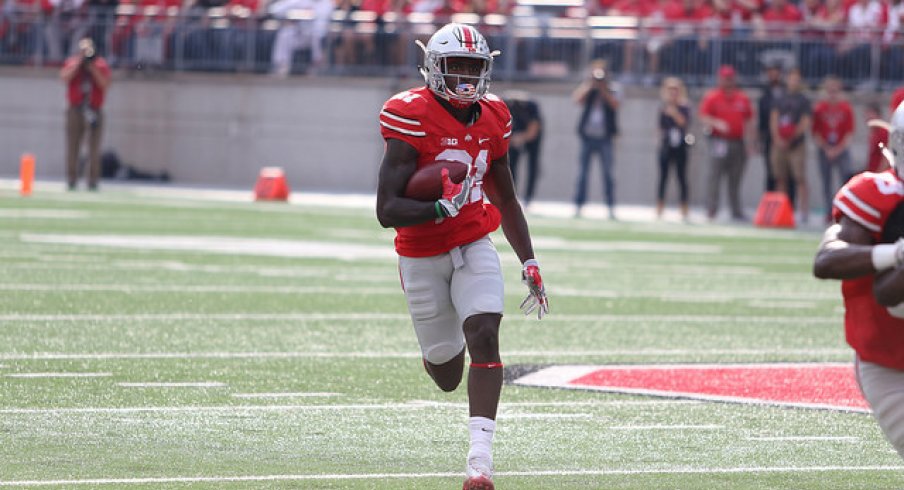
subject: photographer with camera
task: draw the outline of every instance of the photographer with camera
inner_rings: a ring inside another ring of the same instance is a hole
[[[103,120],[102,108],[105,94],[111,81],[111,71],[105,59],[97,54],[92,38],[84,37],[78,41],[78,54],[67,58],[60,74],[62,81],[67,84],[68,107],[66,115],[66,148],[67,182],[69,190],[75,189],[79,173],[78,161],[82,139],[88,132],[88,190],[96,191],[100,174],[100,149]]]
[[[614,140],[618,133],[617,114],[620,103],[616,89],[610,84],[604,64],[601,60],[596,60],[591,66],[590,76],[573,92],[573,100],[583,107],[577,129],[581,144],[579,173],[575,197],[575,216],[579,217],[587,196],[587,179],[593,154],[599,155],[602,168],[605,197],[610,219],[615,219],[615,185],[613,175],[614,158],[613,153]]]

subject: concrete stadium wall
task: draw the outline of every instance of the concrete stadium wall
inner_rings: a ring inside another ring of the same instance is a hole
[[[116,73],[107,101],[104,147],[114,149],[125,162],[146,171],[168,170],[174,183],[251,189],[261,166],[284,166],[293,191],[374,192],[382,146],[376,116],[386,98],[399,90],[418,85],[419,80],[347,79],[303,78],[280,80],[257,76],[175,74],[154,78],[132,78]],[[64,90],[55,70],[23,68],[0,70],[0,164],[0,176],[16,177],[20,153],[36,153],[38,179],[64,179]],[[631,90],[624,94],[620,122],[622,130],[616,149],[617,202],[648,205],[654,202],[657,173],[655,131],[658,102],[655,90]],[[580,108],[570,101],[571,85],[511,86],[497,82],[493,91],[501,94],[510,88],[527,89],[537,96],[546,123],[537,200],[572,201],[577,173],[578,141],[574,131]],[[695,146],[689,167],[692,205],[702,205],[707,171],[706,144]],[[757,155],[750,158],[743,183],[744,205],[754,208],[763,189],[764,173],[762,159]],[[823,206],[815,151],[811,145],[809,166],[811,205],[815,211]],[[597,163],[590,177],[590,201],[602,202],[601,172]],[[853,153],[858,166],[865,160],[866,131],[860,123]],[[669,204],[677,201],[677,187],[672,181],[668,196]]]

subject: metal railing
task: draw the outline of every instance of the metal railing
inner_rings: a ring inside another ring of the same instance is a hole
[[[474,24],[485,34],[492,48],[503,50],[493,77],[500,80],[576,80],[583,77],[591,60],[603,58],[614,76],[638,83],[653,83],[666,73],[681,76],[691,85],[710,84],[721,63],[735,66],[743,84],[757,80],[763,65],[777,59],[800,68],[806,80],[813,82],[833,73],[851,86],[869,88],[896,86],[904,80],[904,39],[881,31],[814,31],[813,27],[659,23],[630,17],[569,17],[543,7],[543,0],[528,9],[521,6],[511,16],[458,14],[441,18],[428,14],[377,14],[365,11],[343,12],[288,11],[279,15],[256,15],[245,8],[194,10],[123,5],[114,10],[90,9],[66,15],[7,9],[0,14],[0,64],[50,66],[60,63],[81,35],[93,36],[100,52],[114,67],[133,70],[215,71],[287,74],[312,73],[382,76],[412,74],[422,55],[413,40],[426,40],[439,25],[452,21]]]

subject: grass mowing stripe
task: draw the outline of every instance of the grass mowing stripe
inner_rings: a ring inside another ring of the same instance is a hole
[[[151,321],[211,320],[224,321],[259,320],[401,320],[410,321],[410,315],[401,313],[336,313],[322,312],[300,313],[184,313],[95,314],[34,314],[22,313],[0,314],[0,321],[15,322],[66,322],[99,321],[126,322]],[[601,314],[595,315],[583,314],[559,314],[545,318],[544,322],[564,321],[569,322],[651,322],[715,323],[760,324],[791,323],[796,324],[841,326],[843,320],[837,316],[793,316],[771,315],[754,316],[734,315],[689,315]],[[504,322],[531,321],[530,319],[517,317],[507,318]]]
[[[123,284],[75,284],[7,283],[0,285],[0,290],[22,292],[53,292],[64,291],[77,292],[158,293],[171,294],[175,293],[220,294],[226,293],[243,294],[323,294],[348,295],[403,295],[397,284],[381,287],[313,286],[273,286],[267,285],[235,286],[213,285],[145,285]],[[569,288],[560,288],[552,291],[559,297],[596,298],[618,299],[623,298],[652,298],[671,301],[714,302],[745,300],[808,300],[804,304],[808,306],[814,305],[816,300],[837,301],[837,294],[807,292],[797,293],[783,290],[767,291],[704,292],[693,291],[684,293],[672,291],[657,291],[648,289],[640,291],[616,290],[593,290]],[[510,292],[510,295],[524,295],[520,292]],[[767,306],[780,303],[763,303]]]
[[[241,482],[308,481],[410,479],[441,478],[458,478],[462,476],[460,472],[434,472],[430,473],[386,473],[352,474],[280,475],[262,475],[207,477],[165,477],[53,480],[0,481],[0,487],[21,487],[44,486],[165,484],[172,483],[218,483]],[[871,471],[883,472],[904,470],[904,466],[816,466],[812,467],[748,467],[726,468],[675,468],[627,470],[565,470],[501,471],[496,473],[496,477],[535,477],[602,476],[625,475],[676,474],[746,474],[769,473],[793,473]]]
[[[413,400],[405,403],[358,404],[268,405],[181,406],[109,407],[29,408],[8,408],[0,409],[0,414],[14,415],[73,414],[104,414],[206,412],[220,413],[249,412],[325,411],[335,410],[366,411],[447,409],[460,410],[469,406],[464,402],[440,402],[425,400]],[[578,401],[570,402],[528,402],[500,403],[499,407],[502,411],[512,408],[568,407],[584,406],[589,407],[600,407],[697,405],[703,403],[695,400],[659,399],[647,399],[643,400],[604,400],[585,402]]]
[[[227,383],[217,382],[121,382],[116,385],[125,388],[199,388],[214,388],[227,387]]]
[[[94,373],[88,372],[81,373],[73,372],[37,372],[33,373],[14,373],[6,374],[5,377],[16,378],[66,378],[89,377],[108,377],[112,376],[112,373],[106,372],[98,372]]]
[[[48,353],[44,352],[28,354],[24,353],[0,353],[0,360],[8,361],[57,360],[135,360],[158,359],[264,359],[297,358],[400,359],[421,357],[420,353],[413,350],[409,352],[368,352],[364,351],[352,352],[195,352],[173,353],[154,352],[144,353]],[[612,349],[608,350],[556,350],[502,351],[504,357],[570,357],[639,356],[654,357],[699,354],[699,349]],[[851,349],[842,348],[817,348],[795,349],[772,348],[764,349],[707,349],[707,355],[808,355],[821,358],[826,356],[851,355]]]

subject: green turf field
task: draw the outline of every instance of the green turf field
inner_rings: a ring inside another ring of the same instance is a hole
[[[441,393],[424,373],[400,288],[390,232],[379,227],[371,209],[353,205],[255,203],[161,195],[114,187],[95,194],[42,190],[26,199],[6,189],[0,195],[0,487],[113,488],[245,488],[460,489],[467,446],[465,392]],[[553,310],[544,320],[524,319],[516,309],[526,290],[519,282],[519,265],[500,233],[496,237],[506,275],[507,303],[501,341],[505,365],[712,363],[851,361],[852,354],[843,341],[839,284],[814,280],[809,272],[819,233],[665,222],[581,220],[538,214],[528,216]],[[904,466],[868,414],[708,402],[507,385],[503,391],[495,449],[498,489],[904,489]]]

